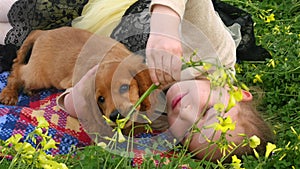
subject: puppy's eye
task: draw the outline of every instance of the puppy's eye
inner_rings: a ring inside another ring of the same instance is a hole
[[[125,84],[121,85],[119,89],[119,93],[122,94],[126,92],[128,92],[128,91],[130,87],[128,84]]]
[[[103,96],[99,96],[98,99],[99,104],[100,103],[104,103],[105,102],[105,98]]]

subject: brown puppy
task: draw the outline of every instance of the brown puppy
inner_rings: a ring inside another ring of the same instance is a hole
[[[30,92],[35,90],[53,87],[60,89],[66,89],[74,86],[89,69],[99,63],[99,67],[96,75],[95,84],[95,98],[102,113],[107,117],[114,121],[119,117],[121,117],[120,113],[124,115],[130,110],[132,106],[149,87],[152,84],[147,67],[143,62],[143,58],[133,54],[129,51],[120,43],[110,38],[97,36],[87,31],[82,30],[69,27],[65,27],[46,31],[37,30],[32,32],[26,39],[18,52],[18,56],[14,61],[12,72],[8,78],[8,84],[3,90],[0,95],[0,102],[9,105],[15,105],[18,100],[18,92],[22,87],[25,92]],[[147,98],[140,108],[149,110],[150,104]],[[32,52],[28,64],[24,63],[26,55],[31,48]]]

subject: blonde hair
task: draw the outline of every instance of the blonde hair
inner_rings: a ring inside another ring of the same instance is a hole
[[[261,113],[257,111],[256,107],[253,103],[252,101],[247,101],[238,103],[240,106],[238,115],[240,125],[244,128],[246,136],[249,138],[254,135],[255,135],[260,138],[260,145],[255,149],[260,153],[264,153],[268,142],[274,142],[274,134],[270,126],[263,118]],[[238,155],[249,154],[253,154],[253,150],[249,146],[246,146],[238,148],[234,154]]]

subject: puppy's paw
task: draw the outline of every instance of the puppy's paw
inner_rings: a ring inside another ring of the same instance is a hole
[[[0,95],[0,102],[6,105],[16,105],[18,101],[18,92],[16,90],[12,90],[7,88],[4,88]]]

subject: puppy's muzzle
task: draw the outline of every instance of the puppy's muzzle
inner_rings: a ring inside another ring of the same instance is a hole
[[[125,118],[120,112],[118,109],[114,109],[116,110],[113,110],[111,114],[109,115],[109,119],[114,122],[116,122],[117,119],[121,119]]]

